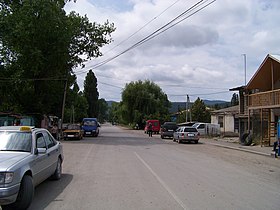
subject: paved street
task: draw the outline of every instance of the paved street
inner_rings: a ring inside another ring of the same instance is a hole
[[[280,193],[280,161],[269,157],[215,146],[208,143],[204,140],[197,144],[178,144],[169,139],[161,140],[157,134],[150,138],[141,131],[134,131],[122,129],[108,124],[101,127],[101,134],[98,138],[88,137],[80,141],[63,141],[65,157],[63,165],[63,178],[59,181],[46,181],[36,188],[34,201],[29,209],[34,210],[43,209],[50,210],[93,209],[102,210],[161,209],[171,210],[181,209],[200,210],[205,209],[212,210],[237,209],[272,210],[279,209]]]

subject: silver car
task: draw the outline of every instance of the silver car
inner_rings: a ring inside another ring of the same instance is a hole
[[[198,143],[200,134],[199,134],[198,130],[194,127],[186,126],[182,126],[184,127],[179,127],[173,134],[173,141],[177,141],[178,143],[185,142],[189,142],[193,141],[194,143]]]
[[[5,126],[0,128],[0,204],[3,210],[8,209],[27,209],[30,205],[32,201],[34,193],[34,187],[50,177],[56,180],[60,179],[62,171],[63,151],[61,143],[55,140],[50,133],[46,129],[30,127],[31,126]]]

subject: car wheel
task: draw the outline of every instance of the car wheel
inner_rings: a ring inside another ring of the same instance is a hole
[[[178,144],[182,143],[181,142],[180,138],[179,140],[178,138]]]
[[[165,136],[161,135],[161,139],[164,139],[164,137]]]
[[[198,144],[198,140],[195,140],[194,143],[197,144]]]
[[[56,169],[54,173],[51,177],[53,180],[59,180],[61,178],[62,170],[62,163],[61,158],[58,158]]]
[[[21,210],[27,209],[30,205],[32,201],[34,194],[34,190],[33,181],[32,177],[28,175],[24,175],[24,176],[22,179],[18,195],[16,200],[14,203],[7,205],[2,205],[2,210],[10,210],[14,209]]]

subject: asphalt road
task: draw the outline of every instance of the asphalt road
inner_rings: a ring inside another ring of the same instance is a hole
[[[65,160],[63,164],[63,175],[60,181],[45,181],[36,188],[34,200],[29,209],[34,210],[44,209],[49,210],[81,210],[85,209],[110,210],[130,210],[134,209],[169,210],[183,209],[198,210],[219,210],[232,209],[273,210],[280,209],[280,161],[270,158],[239,151],[231,150],[213,146],[204,143],[194,144],[178,144],[170,140],[161,140],[158,135],[150,138],[142,132],[126,130],[110,125],[102,125],[100,136],[96,138],[92,137],[85,138],[81,141],[63,141]]]

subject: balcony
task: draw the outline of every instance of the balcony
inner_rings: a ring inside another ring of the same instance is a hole
[[[253,109],[268,108],[280,108],[280,89],[276,89],[278,90],[262,92],[253,94],[250,94],[248,100],[249,98],[248,105],[249,109]]]

